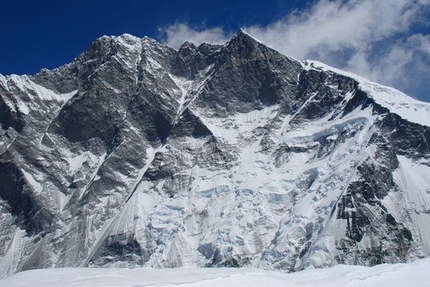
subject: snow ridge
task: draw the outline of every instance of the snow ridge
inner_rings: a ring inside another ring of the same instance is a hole
[[[312,60],[308,60],[304,62],[305,69],[317,69],[317,70],[333,72],[353,78],[359,83],[359,89],[366,93],[378,103],[382,106],[388,109],[393,113],[397,114],[401,117],[411,122],[430,127],[430,103],[423,102],[415,99],[391,87],[384,86],[371,81],[358,75],[340,70],[320,62]]]

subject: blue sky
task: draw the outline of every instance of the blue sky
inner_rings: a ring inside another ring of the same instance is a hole
[[[149,36],[176,48],[184,41],[219,43],[224,43],[241,27],[263,42],[283,53],[299,59],[312,59],[321,61],[333,66],[356,73],[380,83],[394,87],[416,98],[430,102],[430,0],[326,0],[204,1],[186,1],[88,0],[63,1],[45,0],[34,1],[26,0],[1,1],[0,34],[0,73],[4,75],[13,74],[34,74],[42,68],[52,69],[69,62],[80,53],[86,50],[91,42],[102,35],[117,35],[128,33],[141,37]]]

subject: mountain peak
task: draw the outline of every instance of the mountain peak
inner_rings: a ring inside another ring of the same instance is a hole
[[[250,42],[257,43],[264,45],[266,45],[259,40],[253,36],[251,35],[242,28],[240,28],[232,38],[230,41],[234,41],[236,39],[241,39],[242,41],[245,40]]]
[[[187,41],[186,41],[180,46],[179,50],[195,50],[197,48],[194,43]]]

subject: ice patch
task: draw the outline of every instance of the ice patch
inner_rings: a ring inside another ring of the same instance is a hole
[[[36,194],[41,192],[43,191],[43,187],[40,183],[36,181],[32,175],[24,170],[21,170],[28,183],[32,186],[34,191]]]
[[[238,113],[228,118],[218,118],[206,117],[202,112],[199,116],[202,121],[216,137],[228,144],[237,144],[242,140],[253,136],[254,131],[258,128],[262,128],[269,124],[277,115],[278,106],[275,105],[261,110],[256,110],[246,113]]]
[[[4,254],[0,255],[0,278],[5,278],[7,276],[11,274],[15,271],[19,264],[22,255],[24,242],[23,242],[25,234],[25,231],[18,228],[15,232],[10,242],[9,242]],[[2,285],[1,282],[2,280],[0,279],[0,285]]]
[[[430,189],[430,167],[418,164],[403,156],[397,156],[400,163],[399,167],[393,172],[394,180],[404,194],[405,198],[402,202],[405,204],[404,209],[408,210],[413,220],[409,227],[414,227],[418,232],[419,239],[423,246],[423,250],[426,255],[430,255],[430,195],[428,192]],[[400,222],[404,222],[396,210],[390,210],[393,214],[397,214],[397,218]],[[391,203],[386,205],[392,207]]]

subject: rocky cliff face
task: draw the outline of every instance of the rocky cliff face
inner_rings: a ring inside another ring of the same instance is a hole
[[[0,271],[2,276],[33,268],[88,266],[131,266],[173,267],[188,265],[209,266],[249,266],[294,271],[310,267],[323,267],[341,263],[371,265],[388,262],[405,262],[430,255],[430,105],[416,101],[390,88],[384,87],[314,62],[301,62],[279,54],[240,30],[229,42],[222,46],[185,44],[177,51],[148,38],[141,39],[128,35],[100,38],[71,63],[51,71],[44,70],[33,76],[0,76]]]

